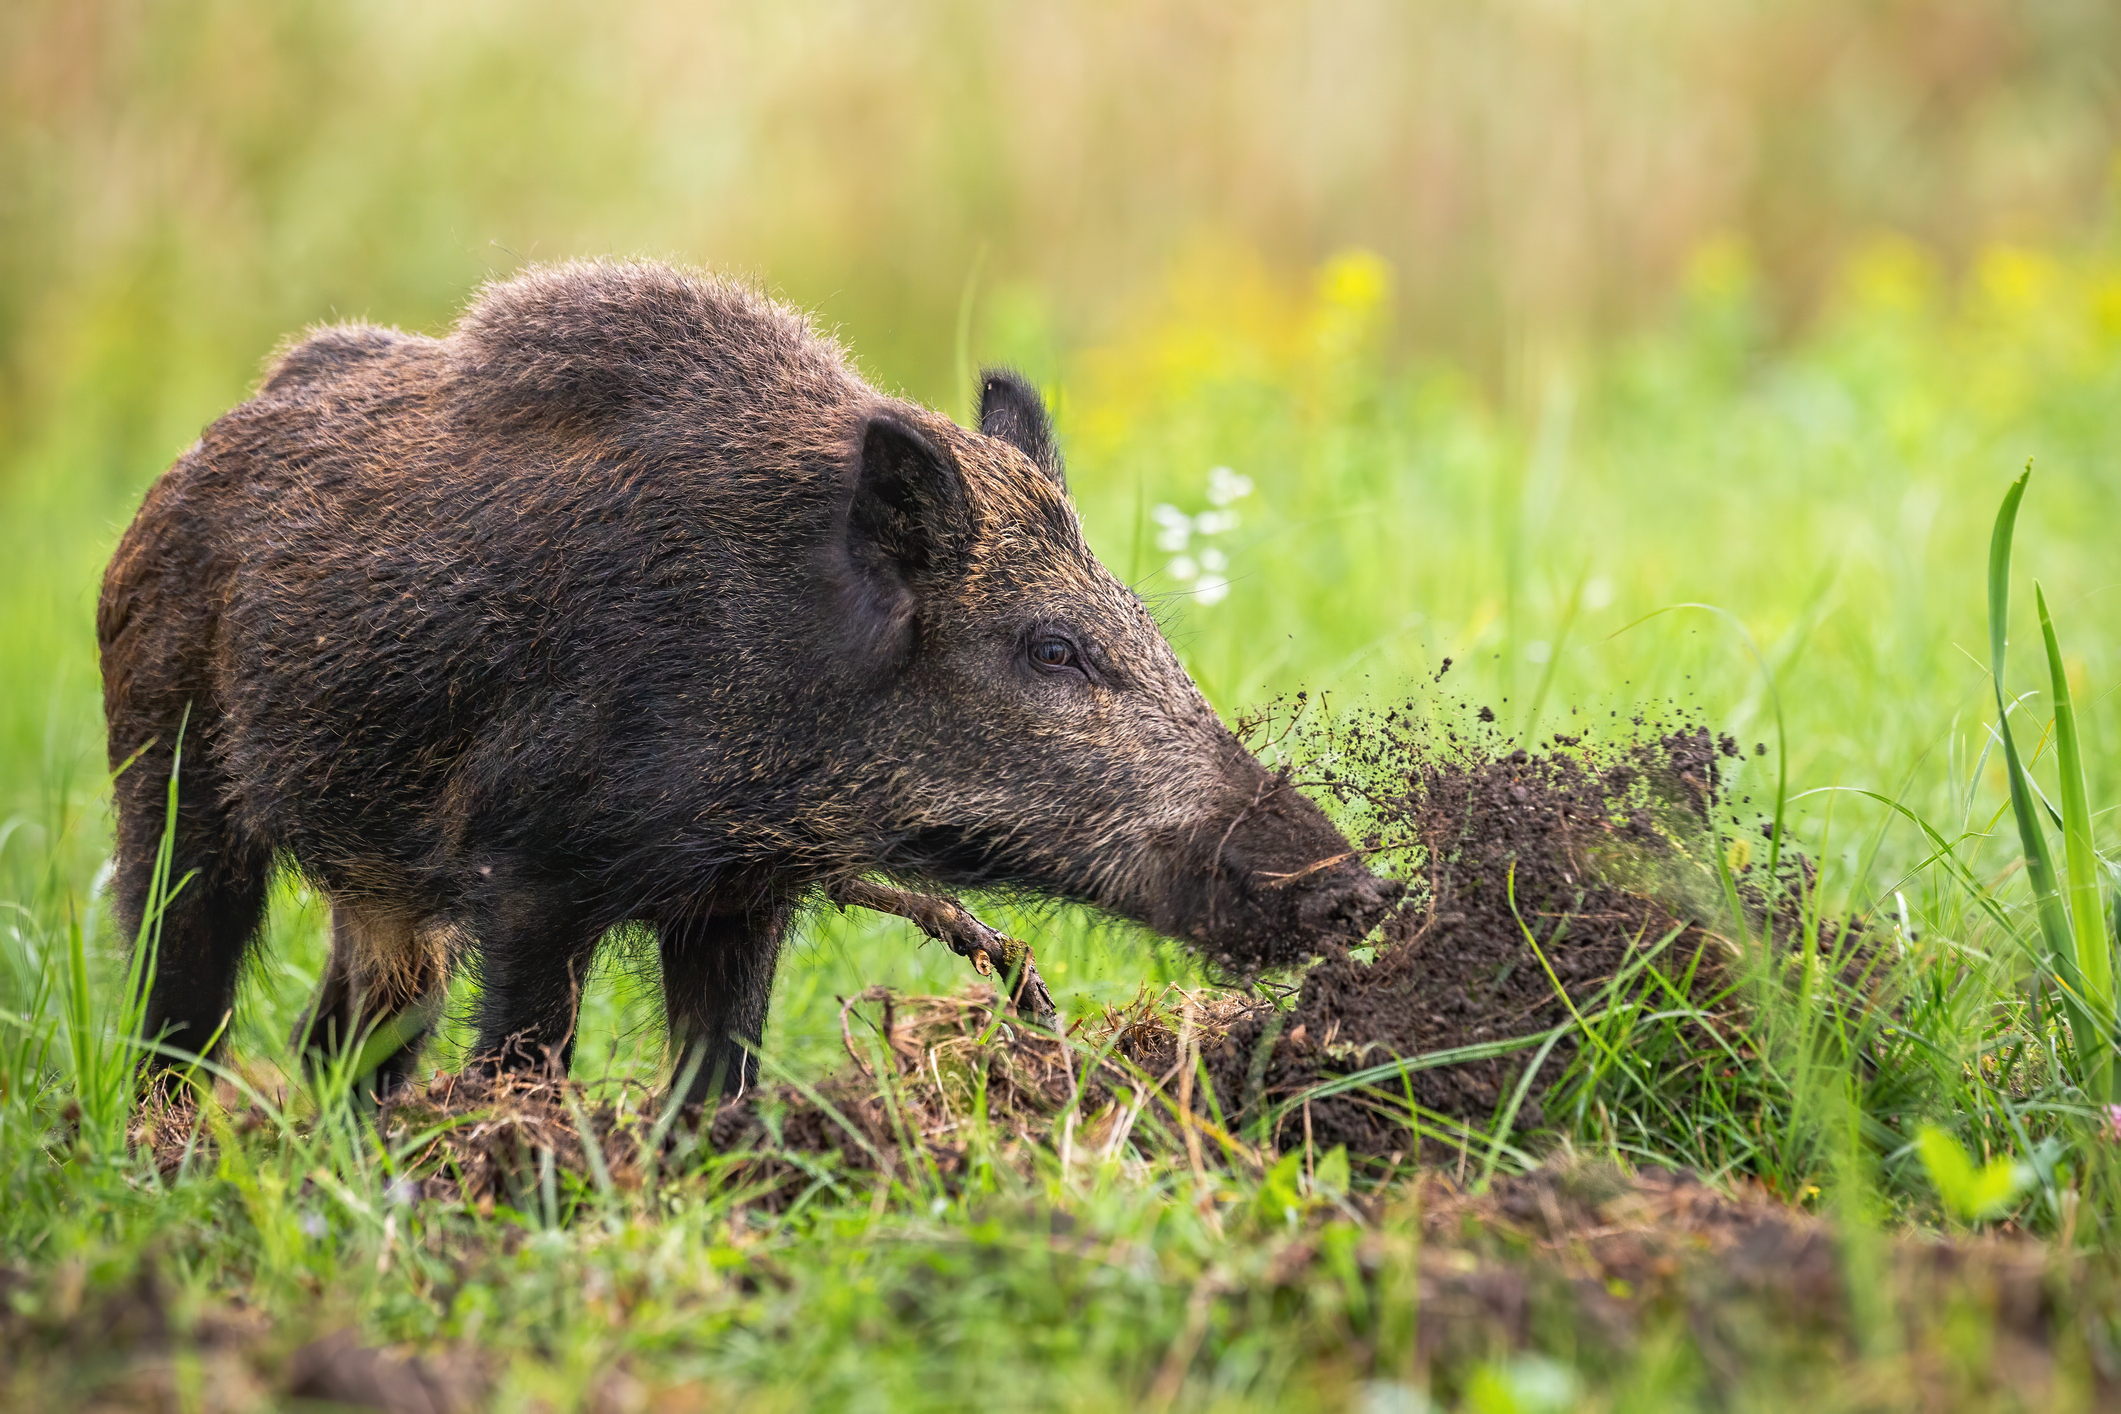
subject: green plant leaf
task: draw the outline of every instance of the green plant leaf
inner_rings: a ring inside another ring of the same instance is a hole
[[[1309,1208],[1310,1203],[1301,1190],[1301,1167],[1303,1156],[1301,1149],[1295,1149],[1286,1154],[1269,1169],[1262,1179],[1256,1198],[1256,1215],[1263,1226],[1271,1227],[1296,1223]]]
[[[2068,956],[2070,934],[2055,883],[2055,870],[2051,851],[2039,818],[2030,781],[2016,748],[2005,687],[2010,558],[2016,517],[2031,474],[2029,467],[2010,487],[1999,510],[1992,536],[1989,569],[1989,607],[1992,679],[1998,710],[1998,734],[2004,750],[2013,814],[2018,827],[2043,938],[2058,959]]]
[[[1979,1223],[2007,1212],[2035,1178],[2031,1167],[2005,1156],[1979,1167],[1953,1136],[1937,1126],[1924,1125],[1917,1136],[1916,1148],[1924,1167],[1948,1211],[1963,1221]]]
[[[2113,963],[2105,933],[2097,857],[2077,725],[2063,658],[2042,590],[2036,581],[2034,587],[2038,615],[2051,674],[2059,782],[2064,832],[2067,893],[2077,969],[2088,1005],[2102,1020],[2113,1017]]]
[[[2115,1081],[2110,1026],[2092,1009],[2080,971],[2075,936],[2057,884],[2057,870],[2040,816],[2036,790],[2015,746],[2004,679],[2011,545],[2017,512],[2030,476],[2030,467],[2009,489],[1999,510],[1992,537],[1989,570],[1989,601],[1992,675],[1998,710],[1997,735],[2003,746],[2012,812],[2019,830],[2045,956],[2038,961],[2056,974],[2078,1055],[2080,1083],[2097,1100],[2112,1102]]]
[[[1335,1200],[1345,1197],[1351,1189],[1351,1173],[1349,1157],[1345,1145],[1337,1145],[1317,1161],[1312,1180],[1312,1191],[1315,1196],[1324,1199]]]

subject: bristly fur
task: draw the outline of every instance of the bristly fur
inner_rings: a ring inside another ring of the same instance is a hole
[[[127,927],[143,912],[173,747],[185,716],[176,872],[199,871],[166,913],[147,1025],[200,1047],[226,1014],[275,859],[288,859],[334,901],[334,963],[308,1027],[340,1044],[379,1015],[424,1006],[459,953],[481,970],[480,1049],[509,1063],[566,1059],[582,980],[600,938],[623,923],[654,931],[675,1044],[701,1047],[700,1086],[744,1083],[783,935],[823,881],[872,871],[952,887],[1006,886],[1089,903],[1184,938],[1239,966],[1278,962],[1374,921],[1394,891],[1351,862],[1278,890],[1266,880],[1348,852],[1344,838],[1307,799],[1247,755],[1202,700],[1141,604],[1086,548],[1038,395],[1008,374],[985,378],[980,435],[871,389],[801,315],[739,285],[658,265],[585,263],[539,268],[485,288],[446,339],[357,325],[321,330],[284,352],[253,399],[223,417],[154,485],[109,568],[98,613],[112,763],[145,752],[119,780],[118,906]],[[1069,646],[1066,665],[1032,658],[1053,640]]]

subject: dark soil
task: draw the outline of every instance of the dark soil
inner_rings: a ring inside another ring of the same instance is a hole
[[[0,1265],[0,1404],[10,1389],[37,1389],[66,1398],[59,1407],[108,1411],[267,1410],[288,1407],[381,1409],[396,1414],[444,1414],[477,1407],[492,1381],[485,1358],[468,1346],[431,1355],[369,1347],[347,1328],[310,1330],[298,1316],[286,1325],[243,1301],[185,1302],[149,1258],[122,1284],[96,1290],[87,1283],[82,1262],[62,1263],[41,1274]]]
[[[414,1163],[425,1199],[492,1209],[496,1202],[526,1207],[546,1152],[559,1167],[632,1191],[655,1176],[717,1160],[725,1181],[740,1186],[761,1206],[775,1209],[815,1183],[846,1185],[850,1175],[889,1171],[916,1153],[947,1183],[963,1173],[970,1159],[962,1126],[983,1096],[989,1132],[1009,1157],[1046,1140],[1054,1118],[1078,1096],[1086,1109],[1109,1108],[1114,1086],[1134,1078],[1124,1061],[1100,1061],[1052,1035],[1017,1031],[994,988],[976,983],[957,996],[902,998],[877,988],[847,1002],[842,1017],[850,1064],[817,1086],[769,1085],[707,1112],[695,1104],[666,1114],[658,1096],[640,1087],[589,1091],[574,1082],[518,1073],[438,1075],[426,1088],[394,1096],[378,1119],[388,1137],[436,1134]]]
[[[1543,752],[1496,747],[1492,728],[1426,742],[1412,723],[1388,716],[1333,743],[1339,759],[1354,761],[1324,783],[1361,798],[1374,827],[1367,843],[1381,854],[1418,860],[1411,903],[1385,926],[1373,960],[1333,951],[1306,975],[1293,1010],[1261,1008],[1237,1023],[1206,1058],[1217,1092],[1249,1122],[1273,1116],[1277,1134],[1294,1118],[1277,1105],[1325,1078],[1401,1058],[1537,1035],[1593,1008],[1617,975],[1646,949],[1663,948],[1667,972],[1694,970],[1697,988],[1713,988],[1730,950],[1711,930],[1723,911],[1719,880],[1705,858],[1708,815],[1720,802],[1721,762],[1739,755],[1737,743],[1697,727],[1658,732],[1600,751],[1561,735]],[[1405,1083],[1418,1107],[1437,1115],[1483,1125],[1509,1102],[1536,1047],[1529,1043],[1512,1054],[1408,1072]],[[1406,1125],[1360,1095],[1315,1101],[1308,1116],[1314,1142],[1376,1155],[1411,1147]],[[1575,1051],[1565,1036],[1547,1056],[1515,1115],[1517,1125],[1542,1123],[1541,1096]]]
[[[2092,1317],[2115,1291],[2112,1265],[2059,1258],[2038,1240],[2001,1235],[1980,1238],[1871,1234],[1861,1260],[1851,1250],[1852,1236],[1743,1184],[1724,1194],[1684,1172],[1647,1169],[1633,1176],[1600,1164],[1554,1164],[1470,1194],[1432,1171],[1412,1185],[1423,1234],[1419,1282],[1423,1362],[1433,1368],[1460,1365],[1467,1356],[1531,1341],[1541,1322],[1562,1315],[1586,1364],[1641,1350],[1657,1329],[1684,1328],[1722,1405],[1781,1393],[1796,1403],[1809,1362],[1859,1360],[1867,1349],[1897,1352],[1877,1372],[1893,1382],[1875,1408],[2056,1408],[2058,1378],[2074,1366],[2106,1408],[2120,1390],[2109,1369],[2082,1358]],[[1983,1360],[1967,1360],[1967,1331],[1981,1330]]]

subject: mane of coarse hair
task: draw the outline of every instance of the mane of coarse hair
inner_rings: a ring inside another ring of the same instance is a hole
[[[840,346],[814,330],[804,315],[737,281],[654,262],[581,261],[533,267],[481,288],[447,341],[453,367],[484,420],[575,433],[607,430],[635,415],[703,405],[761,409],[844,401],[861,386]]]

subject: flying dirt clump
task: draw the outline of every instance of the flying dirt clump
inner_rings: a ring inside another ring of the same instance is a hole
[[[1703,859],[1710,812],[1720,803],[1724,764],[1742,754],[1736,741],[1695,724],[1662,728],[1642,720],[1633,739],[1594,748],[1577,736],[1555,735],[1539,751],[1511,745],[1493,727],[1436,730],[1396,711],[1336,732],[1325,785],[1360,803],[1372,823],[1364,842],[1373,853],[1413,860],[1413,897],[1383,928],[1372,960],[1335,946],[1305,976],[1293,1009],[1257,1008],[1204,1054],[1221,1103],[1253,1127],[1271,1118],[1276,1135],[1294,1118],[1285,1104],[1324,1079],[1404,1058],[1531,1037],[1505,1054],[1403,1072],[1384,1087],[1402,1097],[1396,1109],[1356,1092],[1314,1100],[1308,1120],[1313,1141],[1374,1154],[1412,1148],[1404,1101],[1447,1118],[1481,1125],[1497,1114],[1518,1087],[1541,1034],[1568,1021],[1648,949],[1664,949],[1670,973],[1697,963],[1697,989],[1720,974],[1728,952],[1709,927],[1725,912],[1716,873]],[[1540,1094],[1573,1055],[1573,1040],[1562,1036],[1527,1087],[1515,1123],[1535,1128],[1541,1121]]]

